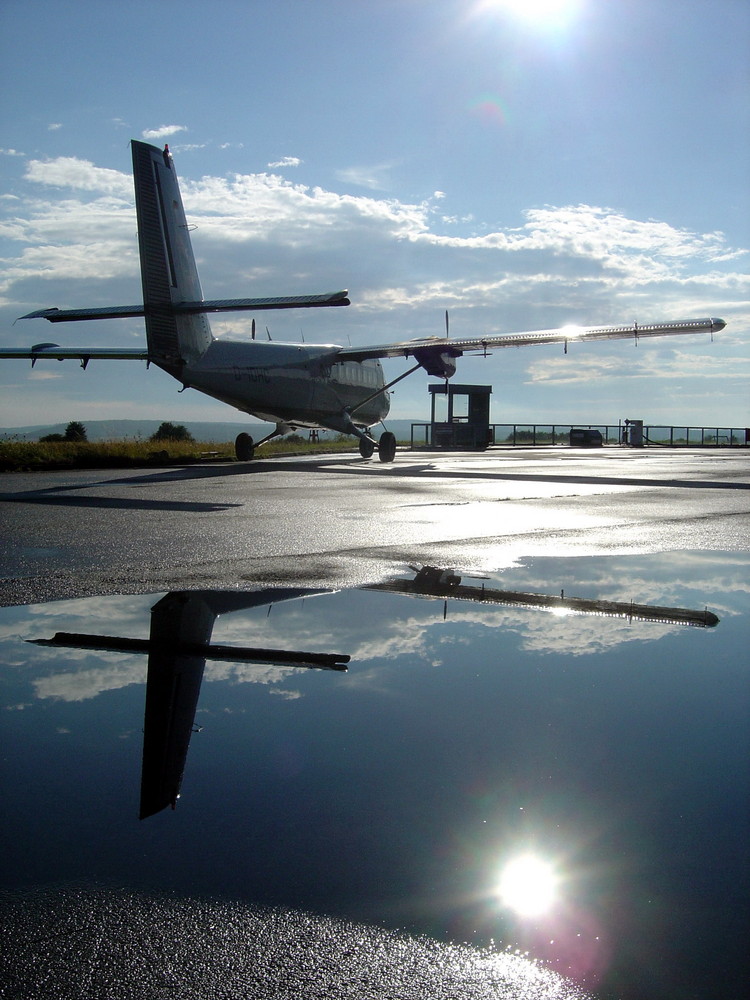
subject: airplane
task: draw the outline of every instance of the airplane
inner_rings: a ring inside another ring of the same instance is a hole
[[[613,326],[577,327],[465,338],[432,337],[364,347],[257,341],[253,318],[251,342],[215,339],[206,314],[242,310],[336,307],[350,305],[347,291],[305,296],[208,300],[203,298],[173,158],[167,145],[162,149],[134,139],[131,143],[143,300],[143,305],[72,309],[47,308],[30,312],[21,319],[46,319],[51,323],[125,317],[145,317],[146,348],[62,347],[55,343],[37,343],[29,349],[0,347],[0,358],[26,358],[34,365],[41,359],[78,359],[85,370],[90,360],[137,360],[156,365],[182,384],[274,425],[274,430],[256,444],[248,433],[240,433],[234,443],[237,460],[252,460],[256,448],[271,439],[300,428],[327,429],[356,436],[362,458],[371,458],[376,450],[382,463],[394,461],[396,437],[386,429],[376,441],[370,429],[383,422],[390,408],[390,388],[418,369],[447,380],[456,372],[457,359],[466,353],[486,355],[493,349],[543,344],[567,344],[598,340],[631,339],[718,332],[727,324],[718,318]],[[415,365],[386,383],[380,359],[413,358]]]

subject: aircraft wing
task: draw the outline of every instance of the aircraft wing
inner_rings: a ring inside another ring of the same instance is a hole
[[[390,358],[429,355],[444,353],[454,357],[469,353],[487,354],[494,349],[560,343],[565,345],[597,340],[632,339],[636,341],[642,338],[717,332],[725,327],[725,322],[717,317],[659,323],[588,327],[570,326],[557,329],[482,336],[477,338],[458,338],[436,337],[368,347],[342,348],[337,356],[358,361],[374,358]]]
[[[180,303],[170,308],[170,312],[189,314],[250,310],[262,311],[266,310],[339,306],[346,306],[350,304],[347,290],[337,292],[313,295],[190,301]],[[136,317],[145,316],[144,305],[132,305],[95,308],[71,309],[60,309],[56,307],[36,310],[19,318],[24,319],[35,319],[42,318],[54,323],[59,322],[114,318]]]

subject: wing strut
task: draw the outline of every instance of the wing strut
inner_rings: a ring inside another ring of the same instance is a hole
[[[417,364],[396,378],[368,396],[355,407],[349,410],[350,415],[356,412],[368,403],[373,399],[387,391],[393,386],[413,373],[423,365]]]

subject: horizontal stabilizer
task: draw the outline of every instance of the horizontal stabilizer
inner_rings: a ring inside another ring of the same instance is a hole
[[[262,311],[267,310],[337,306],[346,306],[350,304],[346,290],[337,292],[313,295],[213,300],[190,301],[170,306],[162,306],[152,311],[167,312],[174,314],[195,314],[250,310]],[[141,317],[145,315],[145,307],[141,305],[78,309],[60,309],[56,307],[37,310],[19,318],[34,319],[42,318],[52,322],[80,321],[111,318]]]
[[[132,360],[149,361],[148,351],[144,348],[108,348],[86,347],[61,347],[55,344],[40,344],[27,348],[6,348],[0,347],[0,358],[19,359],[30,359],[33,365],[35,361],[41,358],[49,358],[60,361],[73,359],[80,360],[84,367],[91,359],[108,360]]]
[[[350,302],[347,290],[337,292],[313,295],[216,300],[207,300],[197,303],[184,303],[178,307],[178,311],[185,312],[216,312],[254,310],[262,311],[267,310],[340,306],[348,306]]]
[[[56,307],[47,308],[34,311],[19,318],[24,319],[35,319],[42,318],[52,322],[77,321],[107,318],[119,318],[144,316],[144,308],[141,304],[131,306],[118,306],[82,309],[68,309],[62,310]]]

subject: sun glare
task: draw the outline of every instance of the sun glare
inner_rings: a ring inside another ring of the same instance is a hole
[[[522,21],[543,25],[552,23],[559,24],[564,21],[569,21],[576,14],[581,0],[481,0],[479,7],[482,11],[503,11]]]
[[[511,860],[503,871],[499,886],[499,894],[503,904],[521,916],[528,917],[541,916],[550,909],[556,899],[557,878],[551,865],[533,855],[524,855]]]

